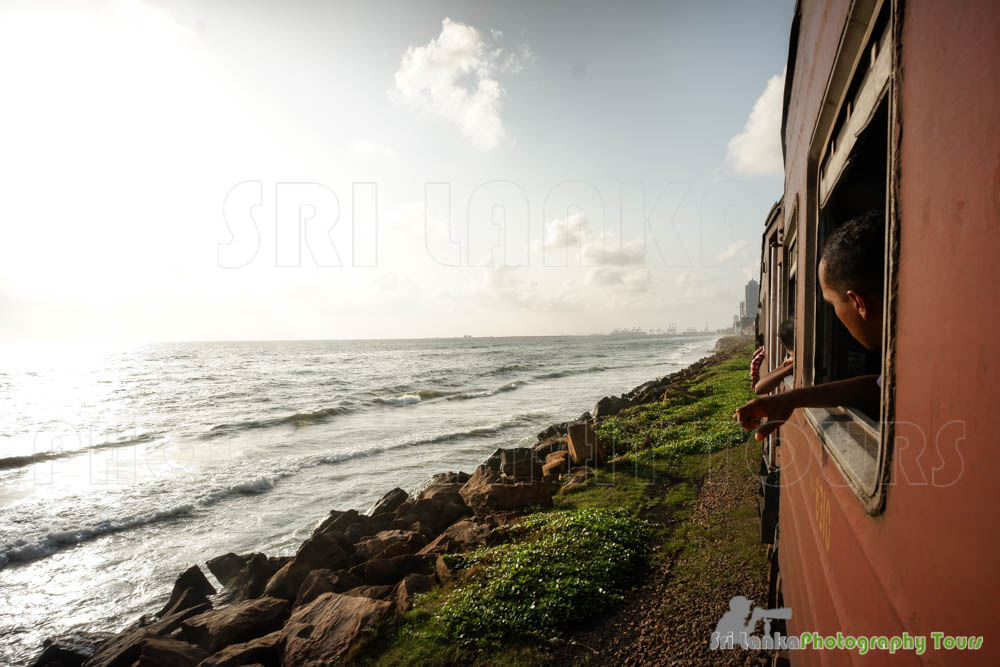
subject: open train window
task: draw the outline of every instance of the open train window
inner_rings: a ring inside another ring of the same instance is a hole
[[[888,99],[883,97],[869,123],[858,137],[839,178],[833,186],[819,215],[818,248],[823,248],[827,238],[840,224],[862,215],[874,213],[885,220],[887,208],[886,196],[888,131]],[[881,373],[881,354],[877,351],[869,351],[854,338],[836,316],[833,308],[818,295],[816,314],[816,348],[814,376],[816,382],[822,383],[864,375]],[[863,414],[873,424],[879,420],[879,414]]]
[[[892,92],[892,26],[888,2],[857,2],[841,44],[811,152],[811,206],[808,223],[812,229],[807,254],[810,269],[797,276],[790,270],[789,279],[799,281],[807,293],[806,305],[811,307],[797,320],[807,327],[804,381],[818,384],[863,375],[881,375],[886,363],[882,352],[867,350],[852,337],[823,298],[815,273],[826,238],[840,225],[856,217],[874,213],[888,222],[893,215],[890,181],[894,112]],[[845,479],[870,513],[879,512],[884,505],[884,488],[890,439],[881,427],[885,412],[885,386],[877,413],[867,414],[854,407],[805,409],[806,417],[843,473]],[[883,276],[895,271],[891,257],[883,258]],[[883,341],[892,327],[888,317],[883,317]],[[882,303],[890,303],[885,290]]]
[[[797,294],[797,278],[798,270],[797,266],[798,244],[797,209],[793,211],[785,230],[784,241],[786,281],[785,301],[783,305],[784,318],[795,322]],[[786,348],[785,351],[790,354],[794,354],[794,350]]]

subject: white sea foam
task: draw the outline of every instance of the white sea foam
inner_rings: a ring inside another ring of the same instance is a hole
[[[406,394],[388,398],[376,399],[381,403],[396,407],[410,405],[418,403],[422,400],[420,396],[415,394]]]

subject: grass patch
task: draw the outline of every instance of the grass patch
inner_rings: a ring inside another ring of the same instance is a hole
[[[620,508],[540,511],[517,523],[497,529],[506,532],[512,541],[453,558],[469,571],[460,583],[436,589],[418,598],[415,607],[382,632],[355,660],[360,664],[394,665],[399,664],[443,665],[458,664],[538,664],[541,658],[530,642],[561,635],[582,619],[593,615],[618,602],[638,566],[645,560],[650,548],[649,524]],[[489,655],[482,650],[488,648],[495,649]]]
[[[730,416],[753,395],[749,388],[746,360],[739,358],[727,361],[711,368],[695,380],[679,388],[670,400],[632,407],[605,421],[597,430],[599,436],[615,453],[635,455],[652,451],[653,455],[640,456],[638,460],[666,459],[667,466],[676,455],[708,454],[746,442],[747,435]]]
[[[464,559],[474,572],[471,580],[450,596],[437,615],[449,636],[464,645],[483,647],[497,645],[508,639],[550,638],[619,601],[625,585],[634,571],[644,560],[650,548],[648,524],[623,510],[587,509],[538,513],[508,528],[517,541],[476,551]]]

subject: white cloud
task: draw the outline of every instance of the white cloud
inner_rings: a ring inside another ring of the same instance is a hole
[[[590,271],[587,282],[591,285],[617,285],[622,284],[622,271],[609,267],[596,267]]]
[[[776,175],[783,172],[783,165],[780,140],[780,128],[785,71],[769,79],[763,92],[756,102],[742,131],[728,142],[727,163],[735,172],[750,176],[761,176]]]
[[[587,281],[590,286],[618,286],[632,292],[641,292],[647,289],[650,277],[649,271],[645,268],[630,270],[615,266],[600,266],[594,268],[589,272]]]
[[[545,227],[543,246],[545,250],[560,250],[572,247],[579,247],[583,244],[584,238],[588,233],[587,222],[581,214],[573,214],[564,219],[554,219],[548,222]]]
[[[733,259],[739,255],[743,254],[743,251],[749,246],[749,242],[745,239],[737,239],[728,245],[716,258],[718,262],[725,262]]]
[[[506,134],[500,114],[504,90],[497,78],[498,73],[517,73],[531,54],[525,47],[520,53],[507,53],[502,49],[492,47],[490,42],[502,39],[502,32],[490,30],[489,41],[474,27],[444,18],[440,35],[423,46],[411,46],[404,53],[398,70],[395,74],[395,88],[393,96],[399,103],[424,109],[456,124],[462,133],[477,147],[486,150],[494,149]]]
[[[603,233],[587,239],[583,246],[582,253],[583,262],[587,265],[603,264],[619,266],[644,266],[646,262],[646,254],[645,239],[637,238],[629,240],[620,240],[617,234],[609,233]]]
[[[586,281],[589,286],[622,289],[633,292],[645,291],[649,282],[649,272],[646,268],[646,247],[644,238],[623,239],[615,232],[604,231],[597,233],[591,231],[586,218],[579,214],[574,214],[562,219],[555,219],[546,223],[544,238],[540,248],[544,251],[559,251],[571,248],[579,248],[581,265],[589,268]]]
[[[550,220],[545,226],[542,245],[535,244],[535,250],[552,251],[559,251],[577,247],[580,251],[581,262],[585,266],[646,266],[646,245],[644,238],[621,239],[616,232],[603,231],[597,234],[590,230],[587,219],[579,214],[573,214],[565,218]]]

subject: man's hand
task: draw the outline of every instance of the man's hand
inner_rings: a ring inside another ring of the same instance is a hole
[[[736,411],[734,418],[747,431],[758,428],[754,438],[759,441],[764,439],[783,424],[790,416],[794,408],[788,405],[782,394],[765,397],[752,400]]]

